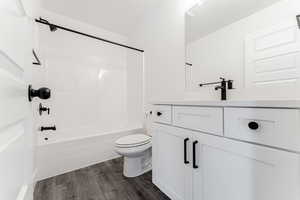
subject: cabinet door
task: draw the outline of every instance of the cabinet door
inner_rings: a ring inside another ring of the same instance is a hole
[[[173,200],[191,200],[192,190],[192,170],[190,166],[192,162],[190,156],[190,147],[192,140],[192,134],[184,130],[168,126],[160,125],[155,124],[153,129],[153,182],[166,194]],[[184,149],[186,141],[186,159]],[[190,163],[185,163],[186,160]]]
[[[281,200],[285,199],[292,200],[300,200],[300,174],[299,155],[269,148],[207,135],[195,133],[195,139],[199,142],[196,149],[196,157],[199,168],[193,170],[193,199],[196,200],[274,200]]]

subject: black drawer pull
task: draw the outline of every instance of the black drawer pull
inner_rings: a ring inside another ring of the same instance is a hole
[[[197,158],[196,153],[196,146],[198,143],[198,141],[194,141],[193,144],[193,167],[194,169],[198,169],[199,167],[196,163]]]
[[[187,159],[187,143],[189,140],[189,138],[186,138],[184,141],[184,164],[189,164],[190,163]]]
[[[257,130],[259,128],[259,124],[256,122],[250,122],[249,121],[248,126],[251,130]]]
[[[161,112],[157,112],[157,116],[161,116],[163,114]]]

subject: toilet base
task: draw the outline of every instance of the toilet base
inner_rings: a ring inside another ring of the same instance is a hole
[[[152,157],[151,148],[150,147],[142,156],[138,157],[128,157],[124,156],[124,160],[123,173],[125,177],[136,177],[148,172],[152,169]]]

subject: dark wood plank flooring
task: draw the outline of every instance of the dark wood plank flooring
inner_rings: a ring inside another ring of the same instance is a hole
[[[135,178],[127,178],[123,176],[123,162],[121,158],[98,164],[61,175],[43,180],[37,183],[34,194],[34,200],[170,200],[167,196],[160,191],[152,182],[152,176],[151,172]]]

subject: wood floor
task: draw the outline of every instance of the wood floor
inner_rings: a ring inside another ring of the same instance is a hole
[[[150,181],[152,176],[151,172],[136,178],[127,178],[122,175],[122,159],[116,159],[78,170],[41,181],[37,183],[34,194],[34,200],[171,200],[166,196]]]

